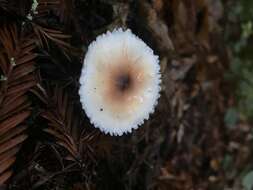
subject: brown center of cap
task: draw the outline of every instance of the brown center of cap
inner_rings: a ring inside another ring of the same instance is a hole
[[[102,79],[100,84],[103,85],[104,92],[102,96],[104,100],[105,104],[107,104],[107,109],[110,109],[111,113],[115,113],[119,116],[121,115],[125,117],[128,112],[134,110],[141,103],[137,97],[142,96],[142,92],[146,87],[149,83],[149,70],[142,65],[144,64],[139,63],[135,63],[134,61],[127,59],[119,60],[120,64],[112,64],[100,70],[104,71],[102,76],[101,74]]]
[[[116,87],[119,91],[124,92],[132,87],[131,86],[131,85],[133,81],[132,82],[132,78],[130,74],[131,73],[120,73],[122,74],[118,74],[120,75],[116,77],[115,82]]]

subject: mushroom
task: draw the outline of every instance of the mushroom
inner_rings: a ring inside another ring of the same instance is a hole
[[[102,131],[111,135],[121,135],[131,131],[143,123],[145,119],[148,119],[150,114],[153,113],[159,97],[161,79],[159,62],[158,58],[148,46],[128,29],[124,31],[120,28],[110,32],[110,31],[97,37],[89,46],[85,57],[80,79],[80,85],[79,93],[82,106],[90,120],[91,123]]]

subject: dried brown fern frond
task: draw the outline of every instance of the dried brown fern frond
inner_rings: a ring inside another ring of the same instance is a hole
[[[36,10],[37,12],[36,17],[39,18],[47,15],[51,12],[52,12],[59,17],[60,21],[66,25],[69,26],[72,18],[73,8],[73,1],[71,0],[39,0],[38,3],[38,5]]]
[[[64,54],[68,57],[67,51],[68,52],[70,52],[74,54],[77,53],[78,55],[78,50],[72,46],[69,44],[71,43],[65,42],[71,38],[71,35],[64,34],[64,33],[59,30],[46,28],[41,26],[34,23],[32,23],[33,29],[39,41],[39,44],[42,48],[46,49],[50,49],[50,42],[52,42],[61,49]]]
[[[66,150],[68,153],[65,159],[74,161],[84,161],[88,158],[93,158],[93,151],[91,147],[94,142],[95,136],[98,136],[98,131],[94,129],[90,132],[84,129],[87,127],[84,124],[82,117],[79,117],[79,113],[75,108],[73,102],[62,88],[56,86],[52,91],[48,90],[48,94],[43,90],[43,94],[37,91],[33,91],[46,105],[46,109],[41,113],[41,117],[47,120],[48,126],[44,131],[51,135],[56,139],[55,143]]]
[[[8,23],[12,20],[13,21],[20,21],[25,20],[30,8],[30,1],[26,0],[0,0],[0,15],[1,19],[0,20],[0,24],[3,25],[4,23]]]
[[[30,107],[30,103],[26,94],[30,89],[36,85],[35,74],[34,75],[35,65],[34,59],[37,55],[32,51],[36,48],[34,41],[28,38],[24,38],[20,36],[16,26],[12,25],[13,26],[4,26],[0,31],[0,44],[2,47],[0,50],[0,71],[1,76],[0,85],[0,184],[4,183],[11,176],[12,172],[10,168],[15,160],[15,156],[19,149],[22,142],[27,138],[27,134],[23,133],[28,126],[23,122],[31,115]]]

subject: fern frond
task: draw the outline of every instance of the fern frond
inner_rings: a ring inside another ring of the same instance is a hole
[[[73,8],[73,1],[71,0],[39,0],[38,2],[37,13],[35,16],[38,18],[48,15],[51,12],[58,16],[61,22],[68,26],[70,23],[72,18]]]
[[[50,42],[51,42],[57,46],[58,46],[61,51],[68,57],[68,52],[74,53],[72,54],[78,53],[78,50],[72,46],[66,41],[69,40],[71,37],[71,35],[64,34],[64,33],[60,31],[55,29],[51,29],[43,27],[34,23],[32,23],[33,29],[38,39],[39,43],[40,46],[45,49],[50,49]]]
[[[28,128],[24,121],[31,115],[30,106],[30,102],[27,97],[27,92],[36,85],[36,81],[34,72],[35,68],[35,64],[34,59],[38,56],[34,53],[35,45],[34,40],[28,38],[24,38],[20,35],[15,24],[10,26],[4,26],[0,31],[0,43],[2,47],[0,50],[0,72],[2,81],[0,81],[0,157],[0,184],[6,182],[12,173],[11,167],[15,160],[15,156],[19,150],[23,141],[28,137],[25,131]]]
[[[52,91],[48,90],[48,95],[41,96],[42,93],[40,93],[40,99],[44,102],[46,102],[46,109],[41,113],[41,117],[47,120],[48,124],[48,128],[44,129],[45,132],[51,135],[55,138],[55,143],[66,150],[68,154],[65,157],[66,160],[77,161],[84,161],[88,157],[94,157],[93,155],[92,148],[91,148],[96,136],[98,135],[98,131],[94,130],[90,132],[86,131],[81,118],[75,110],[73,103],[63,89],[56,86]]]
[[[93,131],[89,132],[85,130],[84,122],[83,121],[76,110],[71,100],[63,89],[56,86],[52,91],[48,90],[49,95],[45,94],[42,98],[41,93],[36,93],[40,95],[40,99],[44,102],[46,102],[46,109],[41,113],[41,117],[48,121],[48,128],[44,129],[45,132],[51,135],[56,139],[55,143],[66,150],[68,153],[65,159],[75,161],[85,160],[83,159],[88,156],[92,156],[92,149],[91,147],[94,142],[95,137],[98,131],[94,129]]]

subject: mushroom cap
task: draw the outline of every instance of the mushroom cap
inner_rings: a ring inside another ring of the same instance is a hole
[[[120,28],[110,32],[108,32],[99,36],[89,45],[87,53],[85,57],[80,79],[80,85],[79,93],[82,106],[90,120],[91,123],[102,131],[111,135],[121,135],[125,133],[130,132],[134,129],[138,128],[139,125],[143,124],[144,120],[149,118],[150,113],[154,112],[154,108],[157,103],[159,96],[161,79],[159,61],[157,57],[153,52],[142,40],[132,33],[129,29],[124,31]]]

